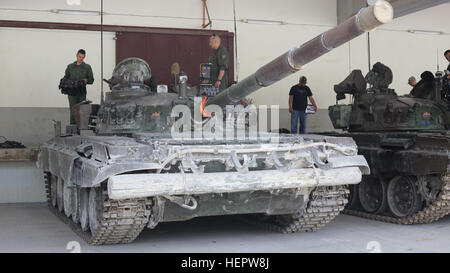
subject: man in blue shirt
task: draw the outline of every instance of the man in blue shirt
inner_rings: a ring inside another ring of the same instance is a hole
[[[304,134],[306,129],[306,113],[305,113],[307,106],[307,97],[314,107],[316,112],[317,106],[314,99],[313,100],[311,89],[306,85],[307,81],[306,76],[301,76],[299,82],[299,84],[292,86],[290,90],[289,97],[289,111],[291,114],[291,134],[298,134],[297,127],[298,129],[298,123],[300,120],[300,134]]]

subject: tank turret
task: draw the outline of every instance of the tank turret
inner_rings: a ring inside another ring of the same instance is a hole
[[[337,101],[344,99],[346,94],[352,95],[354,102],[350,105],[343,105],[337,104],[329,107],[329,114],[335,129],[343,129],[352,132],[387,131],[415,131],[448,130],[450,127],[448,91],[448,77],[442,73],[437,73],[435,78],[432,72],[426,71],[421,74],[421,79],[408,95],[398,96],[394,90],[389,87],[393,80],[393,75],[391,69],[378,61],[364,78],[360,70],[354,70],[343,82],[334,86]]]

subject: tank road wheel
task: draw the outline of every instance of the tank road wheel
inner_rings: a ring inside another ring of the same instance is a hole
[[[76,187],[73,188],[73,192],[72,211],[72,219],[74,223],[78,224],[80,221],[80,208],[79,204],[80,196],[80,188]]]
[[[50,174],[50,200],[53,207],[56,207],[57,205],[57,177],[53,175]]]
[[[89,228],[89,215],[88,211],[89,203],[89,189],[87,188],[81,188],[80,191],[79,207],[80,217],[80,224],[83,231],[87,231]]]
[[[99,226],[103,212],[103,195],[102,188],[100,187],[94,187],[96,188],[91,188],[89,194],[89,207],[88,211],[89,215],[89,222],[90,230],[93,237]]]
[[[392,179],[389,184],[387,190],[388,203],[390,210],[394,216],[399,218],[403,218],[413,214],[417,212],[421,209],[422,203],[422,198],[417,186],[416,181],[409,177],[405,176],[397,176]]]
[[[56,196],[57,202],[57,207],[60,212],[64,211],[63,210],[64,203],[63,198],[63,184],[64,184],[62,179],[58,177],[57,178]]]
[[[387,206],[386,189],[386,184],[383,180],[379,179],[371,179],[363,178],[363,181],[359,184],[358,189],[358,194],[360,203],[364,210],[368,212],[377,214],[381,213],[386,210]]]
[[[106,183],[101,184],[94,188],[82,188],[78,186],[68,187],[63,180],[49,173],[45,173],[44,177],[47,194],[47,202],[50,209],[55,215],[68,225],[89,244],[97,245],[127,243],[132,242],[146,226],[152,216],[154,201],[150,198],[141,198],[121,200],[110,200],[107,193],[106,187]],[[153,222],[153,228],[157,222]]]
[[[63,194],[64,212],[67,217],[69,217],[72,215],[73,207],[73,188],[68,186],[68,183],[63,180]]]

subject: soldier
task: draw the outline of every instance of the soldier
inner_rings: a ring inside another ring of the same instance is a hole
[[[289,97],[289,111],[291,114],[291,134],[297,134],[297,128],[299,119],[300,121],[300,134],[304,134],[306,130],[306,119],[307,97],[313,105],[316,112],[317,108],[316,103],[312,96],[312,93],[310,89],[306,84],[308,79],[304,76],[301,76],[299,82],[299,84],[292,86],[290,90]]]
[[[209,45],[213,51],[211,53],[208,60],[212,65],[211,68],[211,83],[217,88],[221,91],[228,87],[228,78],[227,71],[228,73],[229,54],[226,48],[221,45],[221,40],[219,36],[215,34],[212,34],[209,39]]]
[[[90,65],[84,62],[84,57],[85,59],[86,53],[84,49],[79,49],[76,56],[76,61],[68,65],[65,71],[65,78],[72,80],[84,80],[85,84],[93,84],[94,80],[93,73]],[[76,124],[76,122],[73,113],[72,107],[77,104],[85,100],[87,92],[85,86],[78,96],[74,96],[68,95],[69,104],[70,108],[70,124]]]

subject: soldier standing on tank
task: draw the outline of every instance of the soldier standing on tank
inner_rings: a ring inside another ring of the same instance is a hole
[[[289,111],[291,114],[291,133],[296,134],[298,133],[297,129],[299,120],[300,120],[300,134],[304,134],[306,131],[306,116],[307,100],[308,98],[313,105],[316,112],[317,106],[315,100],[313,99],[311,90],[306,84],[308,79],[304,76],[301,76],[299,82],[299,84],[292,86],[290,90],[289,97]]]
[[[65,71],[65,78],[72,80],[83,80],[87,84],[93,84],[94,80],[92,69],[90,65],[84,62],[84,57],[85,59],[86,53],[84,49],[79,49],[76,56],[76,61],[68,65]],[[70,124],[76,124],[72,109],[74,105],[86,100],[86,95],[87,93],[85,85],[78,96],[74,96],[68,95],[69,104],[70,108]]]
[[[221,40],[219,36],[215,34],[212,34],[209,39],[209,46],[211,47],[212,51],[210,55],[208,60],[211,65],[211,83],[214,87],[219,88],[220,92],[228,87],[228,75],[229,54],[226,48],[221,45]]]

